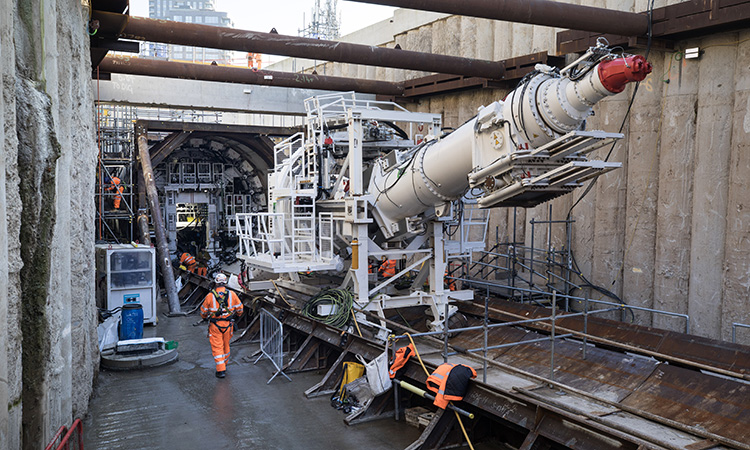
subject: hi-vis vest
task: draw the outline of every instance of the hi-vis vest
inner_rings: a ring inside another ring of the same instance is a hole
[[[180,262],[184,265],[189,267],[197,264],[197,263],[194,257],[188,253],[184,253],[181,255]]]
[[[387,260],[382,262],[380,266],[379,271],[383,277],[391,277],[395,276],[396,270],[396,261],[391,259],[387,259]]]
[[[416,353],[413,344],[410,343],[408,346],[398,349],[395,354],[393,362],[389,369],[389,375],[391,379],[395,378],[396,374],[399,370],[405,366],[411,356]]]
[[[434,405],[442,409],[446,408],[449,401],[459,401],[463,399],[469,384],[469,380],[477,376],[476,371],[471,367],[461,364],[443,363],[426,379],[426,385],[428,389],[436,394]]]

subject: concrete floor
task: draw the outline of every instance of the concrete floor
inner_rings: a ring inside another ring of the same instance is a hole
[[[226,379],[215,379],[213,362],[204,324],[194,327],[197,316],[168,318],[161,315],[159,325],[144,329],[144,336],[159,336],[179,342],[179,361],[171,365],[140,371],[118,372],[100,371],[84,426],[85,447],[111,450],[126,449],[299,449],[404,449],[419,436],[420,431],[403,423],[387,419],[351,426],[343,424],[344,413],[329,406],[328,396],[307,400],[302,393],[320,380],[323,374],[311,372],[290,375],[291,383],[279,375],[269,385],[265,384],[273,373],[271,363],[266,360],[253,365],[254,358],[249,357],[258,349],[257,344],[233,345]]]

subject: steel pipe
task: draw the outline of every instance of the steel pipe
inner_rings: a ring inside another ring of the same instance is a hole
[[[370,80],[273,71],[256,71],[248,68],[217,66],[202,64],[176,62],[138,58],[126,56],[105,57],[99,65],[100,71],[114,73],[221,82],[296,88],[342,91],[352,91],[385,95],[402,96],[404,88],[400,84],[383,81]]]
[[[503,78],[505,70],[504,63],[499,61],[489,61],[365,45],[298,37],[197,24],[183,23],[132,16],[119,38],[210,48],[277,55],[338,62],[451,74],[497,79]]]
[[[153,221],[157,246],[157,261],[160,267],[167,296],[168,305],[171,315],[182,315],[180,304],[175,283],[175,279],[172,267],[165,229],[158,198],[158,193],[155,182],[148,146],[147,137],[146,135],[147,131],[143,125],[136,125],[137,147],[146,186],[146,191],[151,211],[151,216]]]
[[[545,0],[374,0],[348,0],[362,3],[377,4],[425,11],[438,12],[473,17],[555,27],[628,36],[646,35],[648,29],[648,17],[640,14]]]

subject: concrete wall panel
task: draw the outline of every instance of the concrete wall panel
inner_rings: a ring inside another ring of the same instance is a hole
[[[662,100],[664,84],[657,74],[664,74],[664,56],[660,54],[653,54],[654,72],[641,83],[631,111],[630,122],[630,142],[627,167],[628,175],[626,208],[625,244],[622,279],[623,289],[623,299],[626,304],[649,308],[653,306],[654,259],[654,248],[656,244],[656,221],[658,200],[659,172],[659,137],[662,126]],[[651,325],[651,313],[634,313],[638,324]]]
[[[721,338],[727,340],[731,339],[731,327],[734,322],[750,324],[750,247],[750,182],[750,31],[739,32],[735,71],[735,86],[733,120],[732,126],[731,159],[729,167],[729,187],[727,197],[726,235],[721,312]],[[739,342],[750,342],[750,331],[746,328],[738,328],[736,334]]]
[[[0,195],[5,226],[0,230],[0,318],[7,324],[0,337],[0,399],[7,404],[7,413],[0,414],[0,449],[41,449],[57,429],[85,413],[97,362],[93,253],[93,185],[97,153],[88,43],[88,35],[83,32],[88,15],[80,2],[65,0],[46,2],[18,2],[2,0],[0,4],[0,58],[2,62],[2,100],[0,104],[3,130]]]
[[[669,81],[665,90],[662,124],[659,170],[659,188],[656,233],[654,297],[654,308],[680,313],[687,313],[687,302],[689,284],[691,228],[693,185],[693,168],[695,156],[695,138],[698,98],[698,66],[685,64],[683,60],[675,60],[674,55],[666,55],[669,60],[664,78]],[[684,331],[684,321],[659,315],[653,318],[654,326]]]
[[[698,109],[696,131],[696,153],[694,179],[691,250],[690,290],[688,301],[688,308],[694,333],[715,338],[720,337],[722,285],[726,220],[732,133],[736,45],[727,46],[722,44],[737,41],[737,34],[725,34],[704,39],[700,46],[706,49],[699,67]]]

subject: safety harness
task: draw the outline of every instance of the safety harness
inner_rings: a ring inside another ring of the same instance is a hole
[[[212,289],[211,292],[219,306],[218,311],[213,312],[211,317],[209,317],[209,322],[215,325],[222,334],[226,332],[234,324],[233,314],[227,317],[220,317],[227,313],[228,309],[228,305],[229,291],[225,289],[224,291],[220,293],[215,290],[217,289]],[[224,326],[219,325],[218,321],[225,322],[229,322]]]

